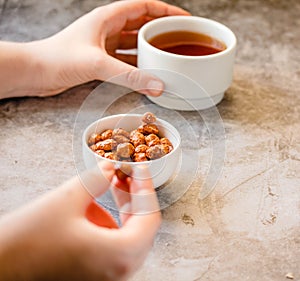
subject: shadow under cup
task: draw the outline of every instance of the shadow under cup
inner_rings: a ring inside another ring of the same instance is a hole
[[[227,27],[222,24],[212,20],[204,18],[191,16],[169,16],[162,18],[156,19],[147,23],[140,29],[138,37],[138,67],[160,78],[165,83],[165,92],[159,97],[153,97],[147,96],[150,100],[159,105],[167,108],[179,110],[200,110],[214,106],[222,100],[224,93],[229,87],[232,81],[234,60],[236,48],[236,38],[233,32]],[[204,34],[223,42],[226,47],[224,50],[213,54],[196,56],[180,55],[165,51],[155,47],[148,42],[156,36],[173,31],[185,31]]]

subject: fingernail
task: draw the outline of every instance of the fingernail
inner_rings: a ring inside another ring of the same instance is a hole
[[[153,96],[157,96],[161,95],[162,92],[164,88],[164,84],[161,81],[157,80],[150,80],[147,85],[147,90],[149,94]]]

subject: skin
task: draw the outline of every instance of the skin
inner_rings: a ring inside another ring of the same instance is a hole
[[[0,42],[0,98],[24,96],[48,96],[57,94],[73,86],[94,80],[100,80],[104,81],[121,74],[123,78],[118,80],[119,84],[137,90],[145,94],[156,96],[160,95],[163,89],[163,84],[159,79],[139,70],[135,67],[136,61],[136,56],[115,53],[117,49],[125,50],[137,47],[137,31],[143,24],[152,19],[172,15],[189,15],[186,11],[160,1],[150,0],[127,0],[123,1],[117,1],[111,4],[97,8],[80,18],[57,34],[42,40],[26,43]]]
[[[125,193],[118,189],[125,182],[120,182],[114,175],[114,167],[107,163],[101,165],[97,171],[87,171],[84,176],[75,177],[53,191],[12,213],[5,215],[0,221],[0,275],[2,281],[35,280],[126,280],[143,262],[152,246],[155,235],[161,223],[161,216],[157,199],[148,170],[142,166],[134,170],[132,178],[126,182],[130,188],[130,193]],[[92,191],[94,196],[100,196],[111,187],[121,211],[122,228],[117,229],[110,229],[106,227],[100,227],[86,219],[86,210],[94,198],[87,190]],[[143,209],[145,205],[149,206],[147,210]],[[140,180],[141,176],[147,180]]]
[[[161,215],[155,191],[148,170],[142,166],[135,169],[131,178],[121,182],[114,174],[114,167],[108,164],[100,164],[96,169],[77,176],[40,198],[0,218],[0,281],[71,280],[127,280],[143,262],[152,246],[155,235],[161,223]],[[46,39],[25,43],[0,42],[0,99],[25,96],[35,96],[44,97],[57,94],[71,87],[93,80],[106,80],[122,73],[123,80],[119,80],[120,84],[149,95],[160,95],[163,88],[162,82],[156,78],[139,71],[135,66],[136,56],[118,54],[115,50],[135,48],[137,41],[137,30],[145,23],[154,18],[171,15],[189,15],[186,11],[156,0],[125,0],[115,2],[109,5],[97,8],[80,18],[60,32]],[[116,229],[101,226],[105,216],[96,217],[97,223],[87,219],[87,209],[93,204],[95,196],[100,196],[110,188],[119,207],[122,226]],[[129,189],[130,193],[122,191]]]

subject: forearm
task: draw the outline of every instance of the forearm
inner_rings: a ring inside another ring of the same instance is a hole
[[[31,43],[22,43],[4,42],[0,42],[0,99],[4,98],[20,96],[28,95],[30,90],[29,84],[32,79],[31,78],[37,71],[38,63],[33,54],[30,47]]]

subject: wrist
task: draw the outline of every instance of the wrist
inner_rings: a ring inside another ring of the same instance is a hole
[[[38,96],[41,90],[38,85],[45,71],[45,67],[43,62],[42,57],[39,53],[39,46],[41,41],[34,42],[25,43],[5,42],[0,42],[0,86],[1,84],[0,93],[0,98],[5,98],[27,96]]]

